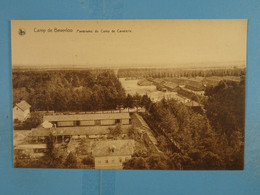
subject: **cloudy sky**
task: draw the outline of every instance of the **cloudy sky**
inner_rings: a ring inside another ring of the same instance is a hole
[[[30,66],[59,67],[68,66],[91,67],[131,67],[138,66],[142,67],[153,66],[170,66],[175,67],[181,64],[212,64],[219,63],[224,64],[232,62],[241,63],[245,64],[246,58],[246,42],[247,20],[35,20],[21,21],[16,20],[11,22],[12,54],[12,64],[15,66]],[[55,29],[64,29],[65,32],[55,32]],[[25,32],[24,36],[19,34],[21,28]],[[129,32],[118,32],[125,30]],[[48,33],[48,29],[53,31]],[[110,31],[105,33],[100,31]]]

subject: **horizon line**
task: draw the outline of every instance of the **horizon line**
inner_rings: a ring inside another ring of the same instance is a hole
[[[187,63],[183,63],[165,64],[166,63],[158,64],[122,64],[118,65],[106,64],[99,64],[93,65],[95,64],[89,65],[91,64],[85,65],[79,65],[73,64],[75,65],[69,64],[63,65],[59,64],[53,65],[39,65],[41,64],[35,65],[12,65],[12,69],[62,69],[66,68],[73,69],[116,69],[137,68],[141,68],[139,69],[146,68],[158,68],[163,69],[165,68],[170,69],[168,68],[177,69],[198,68],[215,68],[219,67],[224,68],[229,68],[233,66],[238,66],[241,68],[245,68],[246,66],[246,61],[227,61],[225,62],[197,62],[193,63],[191,62]]]

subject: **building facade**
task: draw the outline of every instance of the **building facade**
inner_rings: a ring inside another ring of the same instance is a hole
[[[82,114],[60,115],[50,115],[44,116],[43,123],[38,127],[32,129],[28,136],[29,141],[33,143],[44,143],[47,138],[51,133],[54,138],[54,141],[58,143],[67,142],[74,138],[74,140],[87,138],[94,139],[103,138],[110,134],[111,129],[116,128],[119,124],[123,134],[127,134],[130,126],[131,126],[131,119],[129,113],[99,113],[97,114]]]
[[[13,120],[25,121],[29,116],[30,118],[30,107],[31,107],[26,101],[22,100],[22,101],[16,104],[13,108]]]
[[[92,145],[92,154],[94,158],[95,165],[95,169],[123,169],[123,163],[126,161],[131,159],[134,152],[134,148],[135,144],[134,140],[106,140],[104,141],[93,142]]]
[[[53,124],[54,127],[65,127],[86,126],[107,126],[120,124],[123,125],[128,125],[131,123],[131,119],[129,113],[96,113],[92,114],[83,114],[63,115],[50,115],[44,116],[44,121],[47,121]]]

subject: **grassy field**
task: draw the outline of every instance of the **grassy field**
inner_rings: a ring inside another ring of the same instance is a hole
[[[157,87],[153,85],[149,86],[140,86],[136,83],[140,80],[136,79],[137,80],[125,80],[125,78],[121,78],[119,79],[127,94],[133,95],[137,93],[141,95],[149,94],[157,91],[156,88]]]
[[[160,101],[164,96],[166,99],[173,98],[179,101],[184,101],[186,100],[178,95],[177,96],[177,92],[165,92],[159,91],[157,90],[155,85],[147,86],[140,86],[136,83],[140,80],[137,79],[133,80],[125,80],[125,78],[121,78],[119,79],[127,94],[133,95],[137,93],[140,95],[144,95],[146,94],[150,97],[152,101],[157,102],[155,101]]]

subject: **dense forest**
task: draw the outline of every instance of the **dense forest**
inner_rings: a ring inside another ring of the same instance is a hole
[[[199,112],[180,103],[172,99],[168,100],[164,99],[162,101],[154,103],[147,101],[145,105],[148,111],[143,116],[153,131],[159,144],[159,149],[164,153],[157,153],[151,152],[149,155],[143,156],[139,154],[134,154],[134,158],[124,164],[124,169],[170,169],[193,170],[239,170],[243,169],[244,150],[244,130],[245,108],[245,82],[239,84],[234,82],[220,82],[218,86],[207,88],[206,93],[209,100],[206,105],[204,112]]]
[[[129,77],[137,78],[142,77],[148,78],[150,77],[155,78],[176,77],[194,77],[199,76],[203,77],[218,76],[238,76],[245,75],[246,69],[244,68],[240,68],[234,67],[232,68],[227,68],[229,69],[224,68],[208,69],[179,69],[153,68],[149,68],[123,69],[119,69],[118,73],[118,77],[122,78]]]
[[[113,71],[105,70],[99,70],[73,71],[63,71],[31,71],[23,72],[21,71],[13,72],[13,104],[17,103],[22,99],[27,101],[31,106],[32,111],[40,110],[49,111],[47,110],[62,111],[81,111],[100,110],[115,109],[118,105],[122,105],[125,97],[125,92]]]

